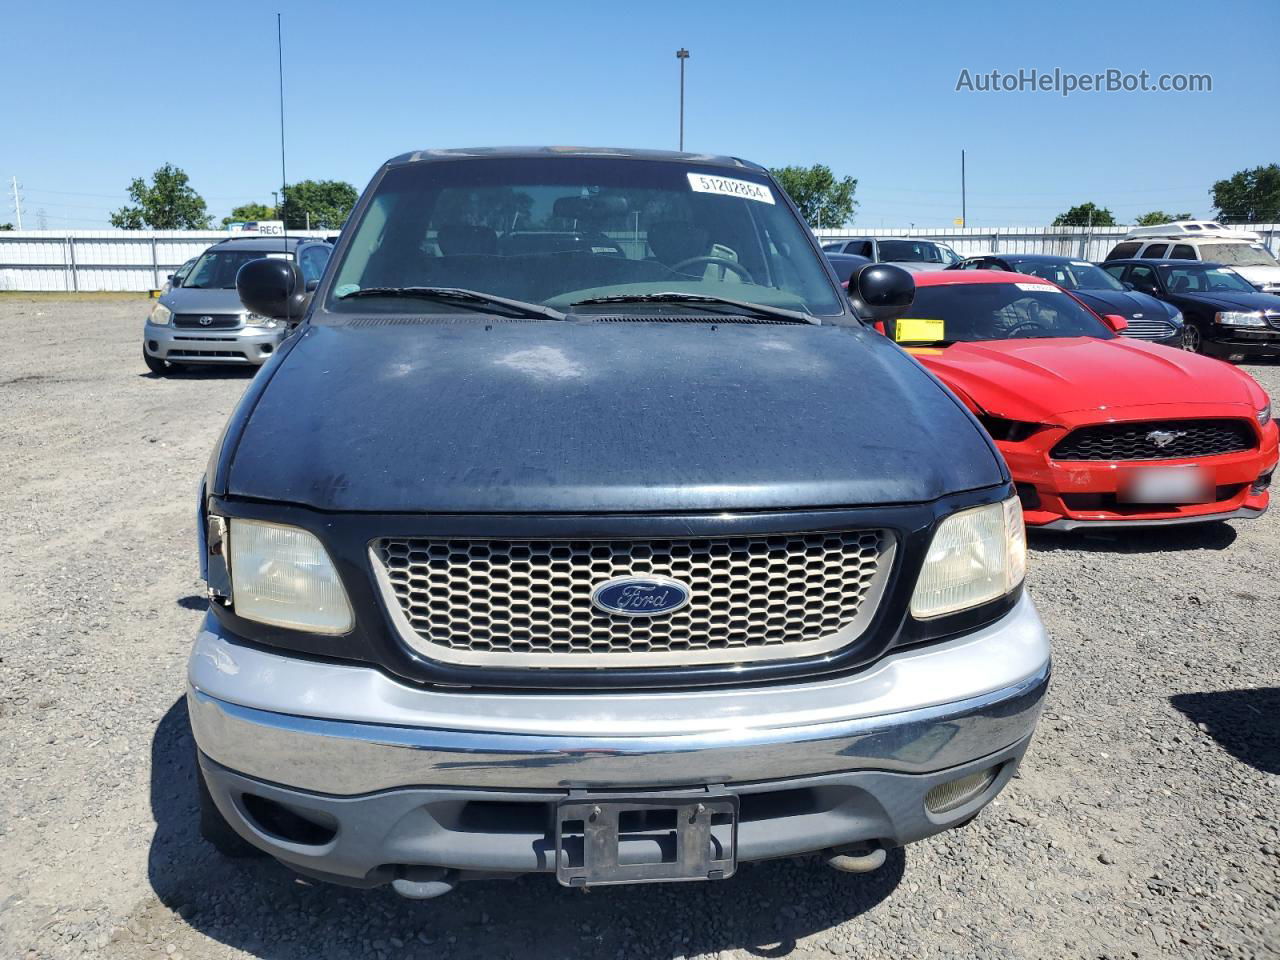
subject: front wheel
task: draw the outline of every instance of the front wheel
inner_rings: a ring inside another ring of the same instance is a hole
[[[168,362],[160,358],[154,357],[149,354],[144,347],[143,354],[144,362],[151,373],[158,376],[162,376],[168,373],[170,366]]]

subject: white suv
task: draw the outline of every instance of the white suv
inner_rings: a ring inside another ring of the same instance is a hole
[[[1260,291],[1280,294],[1280,264],[1263,243],[1258,234],[1251,231],[1232,229],[1210,221],[1179,221],[1172,223],[1131,230],[1107,255],[1106,261],[1129,259],[1181,259],[1211,262],[1231,267]]]

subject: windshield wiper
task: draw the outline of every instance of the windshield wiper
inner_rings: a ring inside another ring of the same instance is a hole
[[[810,314],[793,310],[712,295],[674,292],[594,297],[574,302],[572,306],[638,303],[675,304],[716,304],[730,306],[751,314],[802,323],[820,325],[822,321]]]
[[[485,306],[501,307],[521,315],[561,321],[567,319],[565,314],[547,306],[461,288],[425,286],[405,286],[401,287],[371,287],[357,290],[341,295],[336,299],[343,300],[365,297],[380,297],[430,300],[458,304],[474,308]]]

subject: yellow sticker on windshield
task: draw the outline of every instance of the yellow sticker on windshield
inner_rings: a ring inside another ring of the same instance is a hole
[[[945,340],[944,329],[944,321],[939,318],[901,318],[896,321],[895,330],[895,340],[899,342],[928,343],[939,342]]]

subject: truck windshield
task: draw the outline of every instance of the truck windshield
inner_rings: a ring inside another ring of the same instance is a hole
[[[668,299],[659,307],[646,295],[684,293],[755,303],[822,316],[840,315],[846,308],[803,227],[765,174],[749,168],[732,169],[668,160],[564,156],[469,158],[407,163],[386,171],[359,220],[328,295],[327,310],[342,312],[457,312],[457,303],[393,295],[358,295],[361,290],[433,287],[457,288],[577,312],[608,313],[696,308]],[[601,297],[626,298],[608,305],[580,303]]]
[[[1261,243],[1215,243],[1201,248],[1203,257],[1230,266],[1280,266],[1275,259]]]

